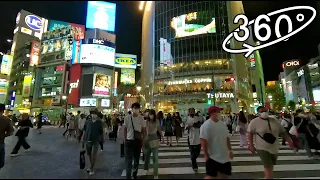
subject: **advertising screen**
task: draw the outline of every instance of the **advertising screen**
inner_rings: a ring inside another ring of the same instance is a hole
[[[30,66],[38,65],[39,63],[40,47],[40,42],[34,41],[32,41],[32,47],[30,57]]]
[[[76,41],[77,40],[84,39],[85,27],[84,25],[77,24],[71,23],[60,21],[54,20],[50,20],[49,22],[49,26],[48,30],[51,31],[63,28],[64,27],[70,26],[71,27],[71,31],[72,35]]]
[[[115,50],[115,48],[102,45],[94,44],[83,44],[81,45],[80,56],[80,63],[88,63],[101,64],[105,65],[114,66]]]
[[[93,94],[91,95],[98,96],[102,96],[109,97],[111,92],[111,76],[102,74],[94,74],[93,79],[94,80],[93,87]]]
[[[49,20],[48,32],[49,31],[50,31],[62,28],[63,27],[65,27],[69,25],[67,22],[60,21],[54,20]]]
[[[320,88],[316,88],[312,90],[315,103],[316,102],[320,102]]]
[[[32,80],[32,75],[27,75],[24,77],[23,88],[22,97],[29,97],[30,95],[30,91]]]
[[[116,8],[116,4],[107,2],[99,1],[89,1],[88,4],[87,11],[86,24],[86,28],[95,28],[112,32],[116,31],[115,30]]]
[[[6,79],[0,79],[0,88],[6,88],[8,85],[8,80]]]
[[[167,43],[167,39],[161,38],[160,39],[160,63],[163,64],[168,65],[172,65],[173,63],[173,57],[171,53],[171,45],[168,41]]]
[[[95,98],[83,98],[85,99],[80,99],[80,107],[96,107],[96,103],[97,103]]]
[[[110,99],[102,99],[101,102],[101,107],[110,107]]]
[[[9,55],[3,55],[2,59],[1,68],[1,74],[4,74],[9,75],[11,71],[12,62],[13,58],[13,56]]]
[[[127,85],[131,85],[135,84],[135,69],[121,69],[121,71],[120,82]]]
[[[77,41],[73,41],[72,56],[72,64],[78,64],[80,61],[80,49],[81,51],[80,47],[81,49],[82,40],[75,40]]]
[[[176,35],[175,38],[179,38],[183,37],[196,35],[210,33],[216,33],[216,29],[215,18],[210,16],[209,12],[194,12],[182,15],[172,18],[171,22],[171,26],[175,31]]]
[[[114,66],[120,68],[131,68],[135,69],[137,65],[137,55],[128,54],[124,54],[116,53],[115,56],[115,62]]]

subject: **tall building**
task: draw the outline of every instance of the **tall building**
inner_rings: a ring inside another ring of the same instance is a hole
[[[148,1],[145,6],[142,29],[142,72],[143,76],[142,83],[146,86],[145,93],[147,101],[156,106],[157,109],[166,112],[173,112],[178,111],[183,114],[186,114],[189,107],[193,107],[205,114],[208,107],[215,104],[224,108],[226,112],[235,112],[242,110],[253,113],[252,89],[250,81],[250,71],[248,61],[242,54],[236,55],[225,52],[222,48],[222,43],[225,38],[237,25],[233,25],[233,19],[235,15],[244,13],[241,1],[171,1]],[[242,44],[235,42],[231,42],[231,48],[241,47]]]
[[[18,14],[16,18],[16,27],[14,30],[14,34],[11,51],[11,55],[13,56],[12,65],[12,69],[9,78],[10,84],[9,82],[8,89],[7,104],[10,104],[11,108],[15,112],[19,111],[21,113],[25,112],[29,113],[33,96],[34,81],[35,71],[35,66],[37,65],[39,57],[39,51],[40,47],[39,43],[43,33],[47,30],[48,20],[42,18],[24,10],[21,10]]]

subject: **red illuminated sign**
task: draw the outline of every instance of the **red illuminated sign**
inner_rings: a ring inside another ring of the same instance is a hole
[[[68,98],[68,104],[76,106],[78,106],[79,93],[80,81],[81,77],[81,73],[82,69],[80,64],[75,64],[77,65],[73,65],[70,70],[69,90],[68,93],[69,93]]]
[[[56,67],[56,71],[63,71],[65,69],[65,65],[60,65]]]

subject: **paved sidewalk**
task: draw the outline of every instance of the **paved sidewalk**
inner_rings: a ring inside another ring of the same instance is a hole
[[[113,141],[106,140],[104,144],[104,152],[98,152],[96,167],[96,174],[90,177],[84,170],[80,170],[79,165],[79,156],[80,146],[76,140],[67,140],[62,135],[64,128],[57,128],[54,126],[46,126],[43,130],[43,134],[37,134],[35,128],[31,130],[27,140],[31,147],[29,152],[25,153],[23,148],[20,149],[20,155],[14,157],[10,157],[10,154],[14,146],[17,141],[17,137],[13,136],[6,138],[6,160],[5,167],[0,170],[0,179],[47,179],[51,179],[55,178],[60,179],[76,179],[74,178],[83,179],[102,179],[120,178],[120,176],[124,166],[124,158],[120,158],[120,145]],[[86,163],[88,164],[90,160],[86,159]]]

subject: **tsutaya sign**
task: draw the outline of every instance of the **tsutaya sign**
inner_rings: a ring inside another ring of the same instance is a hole
[[[204,83],[211,82],[213,81],[209,78],[205,78],[201,79],[194,79],[190,80],[190,79],[179,80],[173,81],[168,81],[164,83],[170,85],[185,84],[200,83]]]
[[[224,93],[216,92],[218,93],[214,93],[216,94],[214,95],[210,93],[207,94],[208,98],[215,98],[213,97],[218,98],[234,98],[234,94],[232,93]]]

